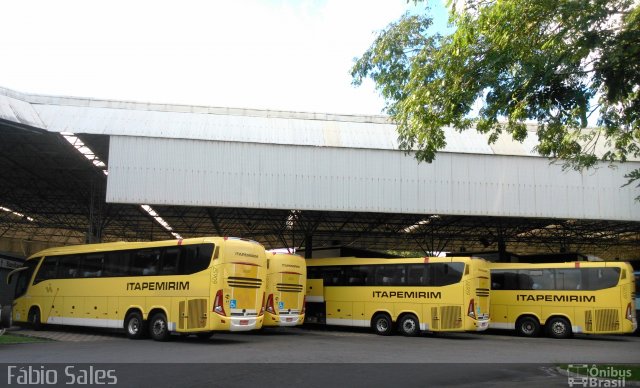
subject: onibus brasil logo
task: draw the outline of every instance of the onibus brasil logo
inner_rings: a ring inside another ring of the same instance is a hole
[[[626,387],[626,379],[631,377],[632,373],[630,369],[610,365],[604,366],[581,364],[570,364],[567,366],[568,378],[568,383],[569,387]]]

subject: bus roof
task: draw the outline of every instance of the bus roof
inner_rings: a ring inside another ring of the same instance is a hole
[[[559,268],[592,268],[611,267],[626,268],[631,266],[628,262],[620,261],[572,261],[574,262],[554,263],[497,263],[493,262],[489,263],[489,269],[514,269]]]
[[[465,263],[474,262],[485,262],[484,259],[472,257],[430,257],[408,258],[368,258],[346,257],[339,257],[335,258],[328,258],[306,259],[307,265],[310,266],[348,265],[386,264],[407,264],[430,263],[446,263],[461,262]]]
[[[196,244],[201,243],[219,243],[225,239],[222,237],[203,237],[199,238],[179,239],[145,242],[126,242],[122,241],[106,243],[85,244],[50,248],[37,252],[26,259],[28,260],[44,256],[51,256],[67,254],[99,252],[133,249],[158,247]]]

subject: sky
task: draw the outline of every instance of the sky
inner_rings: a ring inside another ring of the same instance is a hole
[[[404,0],[331,0],[317,1],[255,0],[233,1],[153,1],[131,0],[89,1],[9,0],[3,2],[0,29],[0,86],[27,93],[178,104],[350,114],[381,114],[384,103],[369,80],[359,87],[352,86],[349,71],[355,58],[365,52],[379,32],[409,9],[415,12],[417,6]],[[429,4],[437,30],[446,27],[447,15],[441,0],[431,0]],[[419,11],[427,5],[418,4]]]

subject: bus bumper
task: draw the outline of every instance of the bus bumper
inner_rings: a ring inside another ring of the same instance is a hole
[[[229,317],[230,322],[229,329],[231,331],[248,331],[258,329],[262,326],[262,317]]]
[[[303,324],[304,319],[304,315],[295,314],[287,315],[275,315],[267,313],[265,315],[264,326],[269,326],[274,327],[278,326],[283,327],[290,327]]]
[[[488,319],[480,319],[475,321],[476,329],[476,331],[484,331],[488,329],[489,327],[490,320]]]

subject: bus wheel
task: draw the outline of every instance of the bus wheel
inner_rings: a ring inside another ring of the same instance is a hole
[[[416,336],[420,332],[418,319],[414,316],[409,314],[410,315],[406,315],[400,320],[399,327],[401,333],[406,336]]]
[[[41,321],[41,315],[40,311],[38,307],[32,307],[32,309],[30,310],[28,319],[32,329],[36,331],[39,331],[43,329],[43,325]]]
[[[157,341],[168,341],[170,334],[165,314],[161,312],[154,314],[149,323],[149,330],[152,338]]]
[[[390,318],[387,314],[378,314],[374,316],[372,322],[372,326],[376,334],[382,335],[386,336],[391,334],[392,330],[392,322]]]
[[[550,337],[558,339],[562,339],[570,337],[572,333],[571,324],[564,318],[556,317],[549,320],[546,324],[547,333]]]
[[[516,323],[516,332],[520,335],[526,337],[534,337],[538,335],[540,330],[540,325],[536,318],[526,316],[518,319]]]
[[[127,333],[128,338],[133,339],[140,339],[145,337],[145,328],[142,316],[139,312],[133,311],[126,316],[125,323],[125,329]]]

